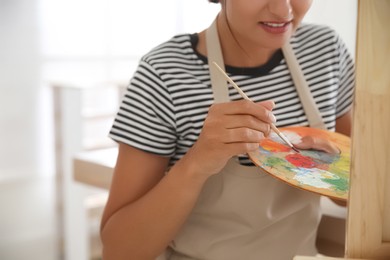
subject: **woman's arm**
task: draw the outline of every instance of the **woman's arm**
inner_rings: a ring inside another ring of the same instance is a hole
[[[176,163],[165,176],[165,170],[168,163],[168,158],[145,152],[124,144],[120,144],[118,157],[110,190],[109,198],[102,218],[101,235],[103,246],[103,258],[107,260],[136,259],[154,259],[162,253],[175,236],[193,208],[204,183],[208,177],[219,172],[232,156],[257,149],[260,141],[270,130],[269,123],[273,121],[271,111],[274,106],[273,102],[264,102],[257,104],[245,100],[213,105],[210,109],[197,142],[192,147],[183,158]]]
[[[352,110],[351,110],[347,112],[347,113],[340,117],[336,119],[336,132],[343,134],[347,136],[351,136],[352,122]]]
[[[204,181],[204,179],[192,175],[188,169],[183,170],[178,163],[164,178],[165,170],[169,159],[145,152],[124,144],[120,144],[118,157],[111,186],[109,198],[103,215],[101,227],[101,235],[103,246],[103,259],[108,260],[113,259],[117,260],[124,259],[154,259],[163,251],[172,239],[186,218],[193,206]]]

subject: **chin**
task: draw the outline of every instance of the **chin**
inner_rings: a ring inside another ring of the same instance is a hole
[[[290,31],[283,34],[278,35],[266,34],[258,35],[257,37],[256,44],[268,49],[278,49],[282,47],[287,43],[289,42],[292,36],[293,32],[292,30],[288,30]]]
[[[270,41],[265,44],[264,43],[262,44],[265,48],[272,49],[279,49],[283,47],[283,46],[289,42],[290,38],[291,37],[286,37],[286,38]]]

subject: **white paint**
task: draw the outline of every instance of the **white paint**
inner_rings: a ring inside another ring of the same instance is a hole
[[[296,167],[298,168],[293,168],[290,170],[296,173],[293,179],[298,181],[300,184],[318,188],[329,189],[334,186],[322,180],[325,179],[338,179],[340,178],[336,175],[324,170],[316,168],[304,168]]]

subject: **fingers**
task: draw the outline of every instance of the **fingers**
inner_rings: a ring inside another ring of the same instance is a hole
[[[272,111],[275,106],[275,102],[271,100],[267,100],[267,101],[258,102],[257,104],[261,105],[267,109],[271,111]]]
[[[210,108],[209,113],[217,114],[224,115],[222,114],[229,115],[249,115],[254,117],[263,122],[268,123],[275,123],[276,119],[271,110],[274,106],[274,101],[267,101],[256,103],[246,100],[239,100],[241,101],[236,101],[225,103],[213,105]]]
[[[294,146],[299,149],[311,149],[323,151],[332,154],[336,154],[340,153],[340,151],[335,144],[330,141],[326,139],[313,137],[314,136],[306,136],[302,138],[300,143],[294,143]]]
[[[208,174],[213,174],[218,172],[231,157],[240,154],[244,154],[259,148],[259,143],[270,131],[270,123],[274,122],[275,118],[271,111],[275,104],[271,101],[267,101],[256,104],[250,101],[244,100],[212,105],[204,122],[203,127],[198,139],[187,154],[186,159],[187,162],[196,162],[196,171]]]
[[[213,147],[205,147],[209,149],[220,147],[222,151],[225,148],[221,147],[225,144],[242,143],[254,143],[258,144],[265,136],[263,132],[246,127],[242,127],[227,129],[220,125],[211,124],[207,124],[203,128],[199,138],[199,140],[203,141]]]
[[[226,144],[228,156],[231,157],[240,154],[244,154],[257,150],[259,147],[259,143],[255,142],[257,143],[236,143]]]
[[[228,129],[241,128],[248,128],[254,130],[259,131],[263,133],[263,135],[268,136],[271,130],[270,124],[264,122],[253,116],[249,115],[229,115],[229,120],[225,120],[227,121],[227,124],[224,126]]]
[[[246,128],[235,128],[233,129],[229,129],[225,131],[224,143],[259,143],[264,137],[264,133],[252,129]]]

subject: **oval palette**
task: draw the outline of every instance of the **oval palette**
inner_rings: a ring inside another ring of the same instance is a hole
[[[344,135],[338,133],[314,128],[304,127],[288,127],[279,129],[288,139],[294,143],[294,141],[308,135],[329,140],[335,144],[340,150],[340,154],[331,154],[317,150],[300,150],[299,154],[287,146],[280,137],[273,133],[267,138],[261,141],[258,150],[249,153],[250,159],[258,166],[271,175],[295,187],[336,199],[345,201],[348,197],[349,185],[350,159],[350,138]]]

